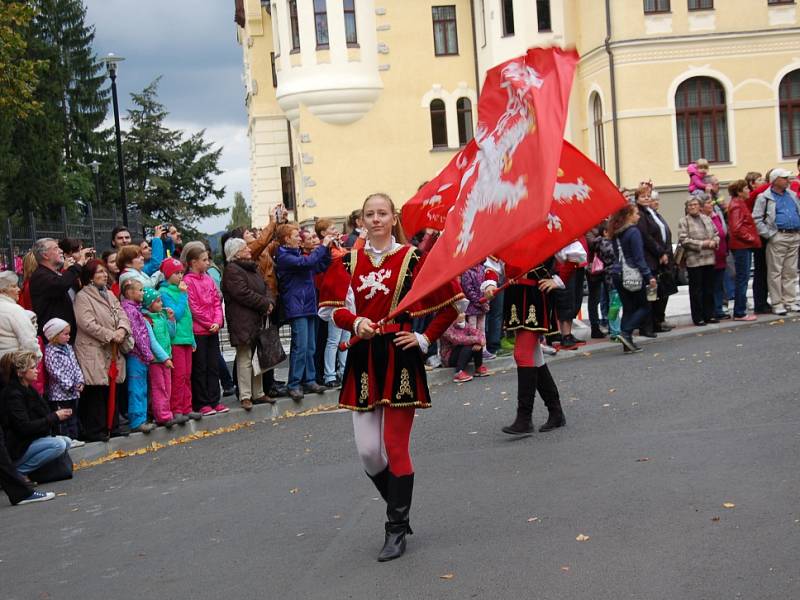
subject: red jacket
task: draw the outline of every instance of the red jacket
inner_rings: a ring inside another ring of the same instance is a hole
[[[729,248],[732,250],[760,248],[762,244],[753,219],[751,212],[748,208],[746,201],[740,198],[735,198],[730,201],[728,208]]]

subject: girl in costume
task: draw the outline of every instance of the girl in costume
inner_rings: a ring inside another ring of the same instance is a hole
[[[382,323],[410,289],[422,263],[420,251],[404,242],[394,204],[387,195],[378,193],[368,196],[363,206],[363,223],[368,232],[365,248],[354,250],[333,262],[326,275],[321,290],[320,317],[354,334],[346,362],[339,402],[340,407],[352,410],[356,445],[365,470],[387,504],[384,546],[377,559],[382,562],[400,557],[405,551],[407,534],[411,533],[409,517],[413,489],[414,471],[409,452],[409,441],[416,408],[427,408],[431,405],[423,359],[430,343],[440,336],[458,314],[452,304],[462,296],[456,282],[444,286],[396,318]],[[413,333],[410,319],[439,310],[423,333]]]

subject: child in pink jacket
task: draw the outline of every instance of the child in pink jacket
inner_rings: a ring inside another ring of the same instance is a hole
[[[207,273],[210,263],[208,254],[201,243],[189,243],[184,250],[187,272],[182,280],[187,284],[189,306],[193,321],[193,330],[196,342],[196,350],[192,358],[191,378],[193,408],[204,416],[209,416],[230,411],[221,401],[219,381],[219,370],[220,350],[218,333],[224,322],[222,305],[219,293],[213,280]]]
[[[447,366],[455,368],[454,382],[461,383],[472,380],[473,376],[468,374],[465,370],[471,359],[475,362],[475,377],[484,377],[490,374],[486,366],[482,364],[482,349],[485,345],[485,336],[484,332],[467,323],[465,314],[461,311],[456,320],[444,333],[440,339],[440,352],[443,366]]]

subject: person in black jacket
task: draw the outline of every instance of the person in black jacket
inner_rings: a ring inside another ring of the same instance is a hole
[[[671,274],[674,262],[672,248],[671,230],[666,222],[652,207],[651,187],[644,183],[636,191],[636,203],[639,209],[640,217],[637,226],[641,234],[644,248],[644,256],[651,273],[655,276],[662,272]],[[650,310],[649,314],[643,321],[640,327],[640,334],[646,337],[656,337],[657,332],[665,332],[672,329],[665,324],[665,314],[668,297],[663,290],[659,290],[659,295],[656,301],[648,303]]]
[[[262,374],[254,372],[252,361],[254,344],[259,332],[264,325],[266,316],[272,312],[275,304],[275,298],[257,269],[257,265],[252,259],[250,248],[242,238],[232,237],[223,244],[227,265],[222,277],[221,287],[225,302],[225,310],[230,342],[236,349],[236,369],[240,401],[245,410],[251,410],[254,403],[275,402],[263,394]]]
[[[57,424],[71,416],[73,410],[65,408],[52,411],[47,403],[30,384],[37,379],[38,374],[36,356],[31,352],[15,352],[4,355],[0,361],[0,365],[6,385],[0,397],[0,423],[6,436],[6,447],[16,469],[25,476],[52,461],[59,458],[70,448],[72,440],[66,436],[55,435],[58,430]]]
[[[79,280],[81,269],[93,252],[92,248],[83,248],[77,260],[71,257],[65,262],[64,255],[56,240],[49,238],[40,238],[34,245],[33,252],[39,265],[30,278],[30,293],[33,310],[37,317],[38,327],[38,335],[43,336],[42,328],[51,318],[60,318],[71,325],[70,343],[74,343],[77,330],[72,303],[69,291]],[[68,267],[62,274],[61,270],[64,266]]]

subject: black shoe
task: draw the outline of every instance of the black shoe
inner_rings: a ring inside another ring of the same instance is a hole
[[[560,346],[560,350],[574,350],[578,348],[579,344],[578,340],[571,333],[566,335],[562,336],[562,340]]]
[[[111,437],[128,437],[131,433],[130,429],[127,424],[124,425],[120,424],[119,427],[111,431]]]
[[[702,327],[706,326],[708,324],[704,321],[695,321],[694,324],[695,326]]]
[[[326,388],[331,389],[335,389],[341,387],[341,383],[338,379],[336,380],[326,382],[323,384]]]
[[[548,420],[540,427],[539,432],[547,432],[566,425],[566,419],[560,406],[549,413]]]
[[[413,490],[414,474],[398,477],[387,471],[387,521],[385,525],[385,538],[383,547],[378,556],[378,562],[384,562],[391,561],[403,555],[406,549],[406,536],[413,534],[409,522],[409,516]]]
[[[664,324],[660,324],[654,328],[654,332],[659,333],[665,333],[670,331],[674,328],[672,327]]]
[[[304,397],[303,389],[298,388],[296,389],[289,389],[288,394],[291,399],[296,402],[302,401]]]
[[[313,383],[303,384],[303,390],[307,393],[324,394],[327,388],[326,387],[315,382],[311,382]]]
[[[509,426],[502,427],[502,432],[511,435],[522,436],[532,434],[535,430],[532,422],[533,402],[537,384],[538,368],[534,367],[517,367],[518,389],[517,393],[518,403],[515,421]]]
[[[726,312],[724,313],[717,314],[715,318],[719,319],[720,320],[727,320],[732,318],[731,314]]]
[[[717,318],[710,318],[706,320],[707,325],[708,324],[717,324],[721,321]]]
[[[622,344],[625,352],[635,352],[638,346],[633,342],[632,338],[625,334],[621,333],[617,338]]]
[[[284,384],[274,384],[268,391],[267,395],[271,398],[285,397],[289,395],[287,386]]]
[[[591,331],[591,338],[594,339],[602,339],[606,337],[607,337],[605,333],[603,331],[599,326],[592,326]]]
[[[644,337],[651,338],[657,338],[657,335],[654,330],[643,330],[639,329],[639,334]]]
[[[232,396],[236,394],[236,388],[234,387],[229,387],[231,388],[227,388],[223,389],[223,397],[225,397]]]

